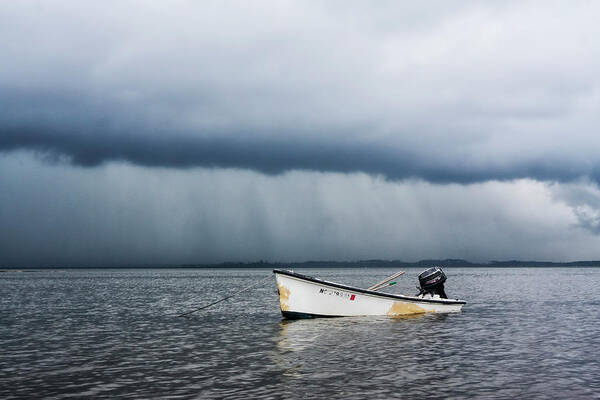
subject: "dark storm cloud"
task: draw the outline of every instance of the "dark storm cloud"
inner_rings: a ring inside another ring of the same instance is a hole
[[[325,141],[252,137],[203,138],[191,136],[174,138],[166,136],[106,132],[98,129],[71,133],[64,129],[55,131],[33,128],[0,130],[0,149],[6,151],[23,149],[36,151],[48,161],[67,161],[76,166],[94,167],[110,161],[123,161],[142,166],[178,168],[211,167],[249,169],[268,174],[278,174],[292,170],[305,170],[348,173],[361,172],[378,175],[394,180],[419,178],[436,183],[471,183],[489,180],[507,180],[523,178],[556,181],[569,181],[588,175],[589,171],[568,169],[559,163],[544,162],[537,165],[515,165],[503,168],[471,168],[460,165],[460,160],[456,160],[453,165],[443,165],[433,157],[417,156],[404,151],[388,149],[381,145]]]
[[[369,173],[395,180],[418,178],[433,182],[466,183],[524,178],[546,181],[569,181],[584,178],[600,180],[600,140],[597,136],[600,59],[594,37],[599,34],[592,10],[548,5],[540,10],[535,3],[511,2],[498,6],[464,2],[460,7],[416,7],[391,3],[371,8],[359,3],[236,3],[234,8],[216,3],[178,2],[167,8],[128,2],[114,3],[116,10],[60,0],[51,7],[27,1],[3,4],[0,85],[0,151],[31,150],[51,159],[65,160],[77,166],[92,167],[116,160],[144,166],[177,168],[206,167],[250,169],[271,175],[294,170]]]
[[[176,168],[207,167],[249,169],[268,174],[278,174],[293,170],[351,173],[360,172],[377,175],[393,180],[416,178],[436,183],[471,183],[492,180],[509,180],[523,178],[530,178],[542,181],[570,181],[585,177],[598,180],[597,169],[568,165],[562,160],[529,160],[525,163],[494,167],[485,165],[478,166],[466,165],[458,158],[438,160],[438,153],[418,154],[408,149],[395,149],[380,143],[365,143],[346,141],[339,138],[302,138],[300,134],[287,137],[253,135],[201,136],[138,131],[134,134],[113,129],[92,126],[79,129],[64,126],[51,129],[33,126],[29,127],[0,128],[0,151],[33,150],[47,161],[65,161],[79,167],[94,167],[112,161],[123,161],[142,166]]]

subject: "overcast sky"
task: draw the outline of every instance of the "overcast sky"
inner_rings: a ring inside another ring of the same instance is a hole
[[[600,2],[467,2],[430,1],[422,3],[329,1],[189,1],[155,2],[4,1],[0,7],[0,266],[103,265],[269,260],[274,261],[385,259],[464,258],[476,261],[519,259],[557,260],[600,259],[600,26]]]

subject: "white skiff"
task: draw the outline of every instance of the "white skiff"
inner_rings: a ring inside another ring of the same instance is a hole
[[[273,271],[275,275],[278,289],[281,311],[284,318],[290,319],[320,317],[386,315],[390,317],[424,313],[446,313],[459,312],[466,302],[461,300],[441,298],[437,296],[409,296],[378,292],[374,290],[364,289],[331,282],[308,276],[291,271],[277,269]]]

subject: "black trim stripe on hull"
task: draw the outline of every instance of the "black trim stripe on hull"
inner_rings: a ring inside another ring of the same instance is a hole
[[[285,311],[281,311],[283,317],[287,319],[302,319],[323,318],[339,318],[343,316],[337,316],[327,315],[315,314],[299,312],[289,311]]]
[[[358,293],[368,294],[377,297],[387,298],[412,302],[420,302],[450,305],[462,305],[466,304],[466,301],[458,300],[426,299],[415,297],[399,295],[387,293],[377,292],[369,290],[346,285],[330,282],[291,271],[285,270],[274,269],[272,273],[284,275],[319,284],[333,287],[345,290],[354,291]]]

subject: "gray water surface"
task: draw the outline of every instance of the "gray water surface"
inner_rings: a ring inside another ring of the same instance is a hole
[[[198,307],[240,290],[272,274],[270,270],[179,269],[117,270],[77,270],[22,272],[0,273],[0,398],[112,398],[116,396],[135,398],[403,398],[408,399],[461,398],[600,398],[600,366],[598,359],[600,344],[600,269],[590,268],[498,268],[447,268],[447,294],[468,301],[461,314],[425,315],[406,318],[368,317],[287,321],[281,319],[274,278],[230,300],[181,319],[176,314]],[[384,269],[304,269],[299,272],[342,283],[366,287],[397,271]],[[391,292],[414,294],[419,270],[408,269]]]

